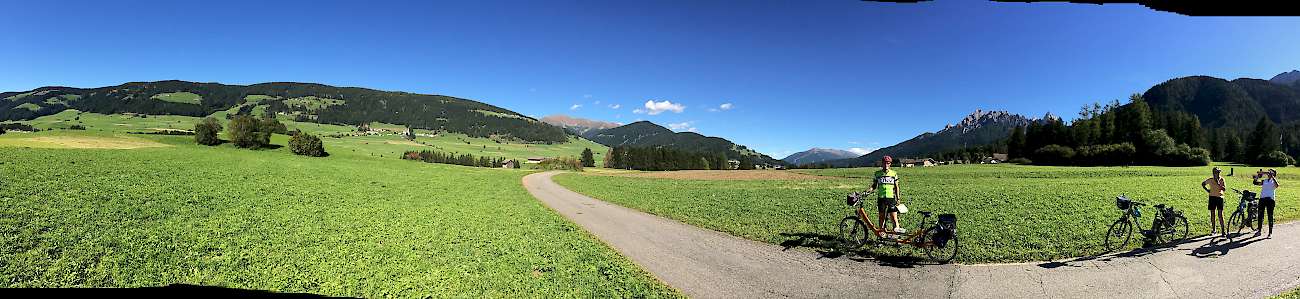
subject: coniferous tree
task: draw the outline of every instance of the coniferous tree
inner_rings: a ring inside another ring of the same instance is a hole
[[[593,153],[589,148],[585,148],[581,155],[581,163],[583,167],[595,167],[595,162],[594,158]]]

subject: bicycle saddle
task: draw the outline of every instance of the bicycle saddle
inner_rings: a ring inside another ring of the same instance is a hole
[[[922,215],[924,217],[929,217],[931,216],[932,212],[926,211],[919,211],[918,213]]]

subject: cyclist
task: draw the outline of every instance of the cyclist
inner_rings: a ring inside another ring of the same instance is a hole
[[[881,163],[881,169],[875,172],[871,188],[867,193],[875,193],[877,197],[878,217],[879,227],[885,228],[885,219],[887,214],[892,223],[895,232],[905,233],[904,229],[900,227],[898,220],[898,212],[897,205],[901,203],[899,199],[901,194],[898,183],[898,178],[897,173],[890,169],[892,162],[892,157],[888,156],[883,156]]]
[[[1220,175],[1222,169],[1215,167],[1212,171],[1212,176],[1202,182],[1202,187],[1209,195],[1208,199],[1209,201],[1208,207],[1210,216],[1210,222],[1212,230],[1209,235],[1214,235],[1216,229],[1215,222],[1215,217],[1217,212],[1218,223],[1222,230],[1223,235],[1227,237],[1227,230],[1223,215],[1224,204],[1223,193],[1226,189],[1225,181]]]
[[[1270,238],[1273,231],[1273,218],[1275,203],[1275,192],[1280,186],[1276,178],[1277,172],[1275,169],[1268,169],[1270,170],[1258,173],[1254,177],[1253,184],[1261,186],[1259,211],[1257,226],[1261,228],[1254,235],[1259,236],[1263,229],[1263,223],[1265,212],[1267,214],[1269,225],[1269,232],[1266,238]]]

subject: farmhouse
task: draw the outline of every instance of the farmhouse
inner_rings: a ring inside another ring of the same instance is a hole
[[[544,157],[529,157],[525,163],[528,164],[535,164],[540,163],[548,159]]]
[[[517,168],[517,161],[515,160],[505,160],[507,161],[503,162],[501,168]]]
[[[901,165],[904,167],[929,167],[938,165],[937,161],[931,158],[911,159],[905,158],[901,160]]]

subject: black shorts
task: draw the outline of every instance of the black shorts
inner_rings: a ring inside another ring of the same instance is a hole
[[[883,214],[891,212],[897,212],[897,199],[891,198],[878,198],[877,203],[879,213]]]
[[[1208,210],[1224,210],[1224,199],[1219,196],[1209,196],[1208,205]]]

